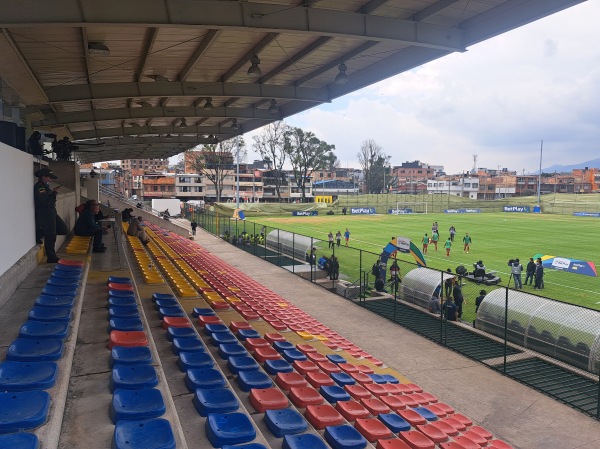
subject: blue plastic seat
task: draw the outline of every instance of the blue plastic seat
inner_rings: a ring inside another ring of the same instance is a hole
[[[301,414],[295,408],[284,408],[286,409],[270,410],[265,410],[265,423],[267,427],[276,438],[281,438],[285,435],[296,434],[301,433],[307,430],[308,426],[307,422]]]
[[[208,415],[205,427],[206,434],[211,444],[215,447],[221,447],[226,444],[237,444],[250,442],[256,438],[256,431],[250,419],[246,414],[234,412],[226,414],[214,413]]]
[[[79,281],[77,278],[55,276],[51,276],[47,279],[46,284],[48,286],[52,286],[67,287],[76,289],[78,287]]]
[[[74,296],[59,296],[45,295],[41,295],[36,298],[35,306],[50,307],[72,307],[74,303]]]
[[[194,328],[188,327],[181,328],[177,327],[169,326],[166,333],[168,341],[173,341],[174,338],[197,338],[198,336]]]
[[[248,356],[249,354],[247,350],[241,344],[237,343],[230,343],[226,344],[220,344],[218,351],[219,355],[224,359],[228,359],[230,357]]]
[[[195,307],[197,308],[193,308],[192,315],[193,316],[197,318],[197,317],[201,315],[204,316],[215,316],[216,312],[212,309],[208,308],[201,308]]]
[[[108,283],[129,284],[132,284],[131,278],[127,277],[109,276],[108,281]]]
[[[269,359],[265,361],[264,366],[265,371],[271,375],[275,375],[280,372],[285,373],[294,371],[291,364],[285,360],[279,359],[273,360]]]
[[[201,388],[208,389],[213,388],[217,388],[226,386],[226,380],[222,374],[218,369],[210,368],[194,368],[186,370],[185,383],[189,391],[193,393],[196,389]]]
[[[387,383],[398,384],[400,383],[399,379],[398,379],[394,376],[390,374],[383,374],[382,376],[384,377]]]
[[[352,399],[349,393],[342,387],[335,385],[337,386],[320,386],[319,390],[321,394],[327,401],[331,403],[335,403],[339,401],[348,401]]]
[[[253,357],[249,356],[233,356],[228,358],[227,366],[232,374],[237,374],[242,371],[255,371],[260,369],[259,365]]]
[[[285,435],[283,441],[282,449],[330,449],[328,445],[317,435],[310,433],[294,435]]]
[[[353,427],[349,425],[341,425],[339,426],[330,426],[326,427],[324,435],[325,439],[333,449],[363,449],[368,445],[367,440]]]
[[[288,350],[284,350],[282,353],[283,358],[289,362],[292,363],[295,361],[303,361],[307,360],[307,356],[303,353],[300,351],[296,349],[290,349]]]
[[[151,364],[153,359],[150,349],[146,346],[135,346],[131,347],[119,346],[114,346],[111,351],[111,366],[115,364],[133,365],[136,364]]]
[[[274,349],[281,353],[282,352],[286,350],[290,350],[295,349],[295,345],[290,342],[286,340],[287,341],[274,341],[272,345]]]
[[[229,331],[227,332],[223,332],[213,333],[210,339],[211,343],[215,346],[219,346],[220,344],[233,343],[237,343],[238,341],[234,334]]]
[[[109,290],[108,295],[109,293],[109,299],[110,297],[131,298],[135,298],[135,295],[133,291],[121,290]]]
[[[83,270],[82,266],[76,265],[69,265],[58,263],[60,264],[55,265],[54,272],[59,271],[66,271],[77,272],[81,273]]]
[[[215,333],[230,333],[229,328],[224,324],[206,324],[204,327],[204,331],[206,335],[211,336]]]
[[[172,343],[172,350],[174,354],[178,355],[182,352],[206,352],[206,348],[204,344],[200,339],[196,337],[197,338],[173,338]]]
[[[214,366],[214,362],[210,354],[202,352],[179,352],[179,358],[177,364],[181,371],[185,372],[189,369],[198,368],[211,368]]]
[[[249,444],[235,445],[224,445],[223,444],[222,449],[267,449],[267,447],[262,444],[258,443],[247,443]]]
[[[195,392],[193,399],[193,403],[200,416],[206,417],[210,413],[227,413],[237,411],[239,407],[238,401],[234,393],[228,388],[222,388],[202,389],[198,388]]]
[[[387,382],[386,378],[383,376],[378,374],[370,373],[372,374],[367,374],[373,381],[374,383],[381,384],[386,384]]]
[[[137,306],[112,306],[108,308],[109,318],[139,318],[140,316]]]
[[[270,388],[274,385],[271,379],[267,374],[259,370],[254,371],[240,371],[236,379],[239,386],[243,391],[248,392],[252,389],[263,389]]]
[[[45,285],[42,290],[42,294],[51,295],[74,296],[76,295],[77,291],[77,287],[66,286]]]
[[[407,421],[396,413],[383,413],[378,415],[378,419],[385,425],[394,433],[398,433],[402,431],[406,431],[410,430],[411,426]]]
[[[187,315],[182,308],[178,306],[176,307],[161,307],[158,309],[159,315],[161,319],[164,317],[186,317]]]
[[[330,376],[337,384],[343,387],[343,386],[348,385],[352,385],[356,384],[356,381],[348,374],[344,372],[339,372],[341,373],[331,373]]]
[[[253,329],[239,329],[237,335],[240,340],[244,341],[248,338],[260,338],[261,334],[257,331]]]
[[[18,338],[12,342],[7,351],[6,360],[33,361],[53,361],[58,360],[62,357],[64,346],[62,341],[58,339],[49,339]]]
[[[49,307],[35,306],[29,311],[28,319],[32,320],[41,321],[57,321],[66,322],[70,321],[71,315],[71,307]]]
[[[0,449],[39,449],[39,441],[37,436],[33,434],[29,433],[15,433],[11,434],[5,435],[0,435]]]
[[[155,309],[157,310],[162,307],[179,307],[179,302],[175,299],[157,299],[155,302]]]
[[[143,331],[144,329],[143,324],[140,318],[109,318],[109,333],[114,330],[125,331]]]
[[[436,421],[438,420],[438,416],[434,413],[425,407],[416,407],[412,409],[419,414],[424,418],[429,421]]]
[[[157,389],[149,388],[134,390],[118,389],[113,392],[113,397],[110,408],[110,416],[114,424],[121,419],[133,420],[157,418],[163,415],[166,411],[166,407],[161,392]]]
[[[57,265],[51,274],[52,277],[56,277],[73,279],[77,279],[81,278],[82,270],[65,270],[61,268],[63,267]]]
[[[337,364],[343,363],[347,363],[346,359],[343,357],[337,354],[328,354],[327,357],[328,358],[330,362]]]
[[[117,422],[115,428],[112,449],[175,449],[176,445],[170,422],[161,418],[156,419],[142,420],[138,421],[122,420]]]
[[[155,302],[159,299],[177,299],[171,294],[157,293],[153,293],[152,297],[152,301]]]
[[[155,387],[158,383],[158,378],[154,367],[150,365],[139,364],[137,365],[129,365],[115,364],[112,369],[111,384],[111,390],[113,391],[117,389],[133,389],[150,388]]]
[[[55,384],[57,373],[57,365],[53,362],[34,362],[12,361],[0,362],[0,391],[44,390],[50,388]]]
[[[46,422],[50,403],[50,397],[47,392],[38,390],[31,390],[29,391],[0,393],[0,433],[9,433],[36,428]]]
[[[19,331],[19,337],[26,338],[41,339],[45,338],[64,339],[67,335],[69,327],[68,323],[60,322],[46,322],[31,320],[27,320],[21,327]]]
[[[137,305],[136,301],[134,297],[118,297],[110,296],[108,301],[109,307],[111,306],[126,307],[130,307],[134,306],[137,307]]]

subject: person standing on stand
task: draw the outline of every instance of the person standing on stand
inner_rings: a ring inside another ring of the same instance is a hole
[[[57,191],[60,186],[51,189],[49,185],[50,180],[59,178],[48,168],[44,168],[34,172],[38,179],[34,187],[35,222],[36,224],[36,242],[41,243],[40,239],[43,234],[44,238],[44,247],[48,263],[57,263],[59,259],[56,254],[55,246],[57,234],[65,235],[69,232],[64,223],[57,214],[56,207]]]
[[[194,221],[191,222],[192,235],[194,236],[196,235],[197,223]]]
[[[518,258],[517,259],[510,261],[509,265],[511,266],[511,273],[513,277],[515,288],[516,289],[522,289],[522,275],[523,267]]]
[[[453,298],[456,306],[456,310],[458,319],[459,321],[462,316],[462,312],[463,304],[465,302],[464,297],[462,292],[462,288],[460,280],[456,282],[453,288]]]
[[[536,265],[532,257],[530,259],[526,267],[526,272],[525,285],[527,285],[529,280],[529,285],[533,285],[536,269]]]
[[[541,258],[537,258],[537,263],[535,275],[535,290],[541,290],[543,287],[543,283],[544,269],[543,267]]]

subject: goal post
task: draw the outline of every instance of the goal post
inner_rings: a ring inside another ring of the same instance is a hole
[[[397,215],[411,213],[428,214],[428,202],[396,202],[396,209],[392,210],[392,214],[399,214]]]

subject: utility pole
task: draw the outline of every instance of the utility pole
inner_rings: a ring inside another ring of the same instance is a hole
[[[541,184],[542,164],[543,142],[543,140],[541,140],[540,149],[540,161],[539,165],[538,186],[538,192],[537,199],[538,207],[540,204],[541,188]]]

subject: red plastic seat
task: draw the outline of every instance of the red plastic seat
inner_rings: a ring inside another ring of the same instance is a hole
[[[480,446],[486,446],[488,441],[487,439],[482,436],[478,433],[471,430],[471,429],[467,429],[469,430],[464,431],[461,435],[468,438]]]
[[[211,316],[199,315],[198,318],[198,322],[201,327],[203,327],[207,324],[223,324],[222,320],[217,316]]]
[[[162,320],[162,329],[168,329],[168,327],[176,327],[180,328],[189,327],[193,327],[187,317],[171,317],[165,316]]]
[[[261,389],[251,389],[249,397],[250,402],[254,409],[260,413],[264,413],[267,410],[275,410],[287,408],[289,403],[287,398],[279,389],[272,387],[273,388]]]
[[[395,384],[397,389],[400,393],[405,394],[410,394],[414,392],[412,388],[408,385],[410,384],[406,384],[398,383],[400,384]]]
[[[296,372],[287,372],[289,373],[278,372],[275,378],[275,381],[280,388],[287,391],[294,387],[303,387],[308,385],[307,381],[303,376]]]
[[[338,401],[335,407],[340,413],[347,421],[352,422],[358,419],[363,419],[369,417],[370,413],[362,404],[356,401]]]
[[[348,373],[354,373],[359,372],[357,366],[349,363],[342,363],[337,365],[345,372]]]
[[[262,347],[257,347],[254,351],[254,357],[259,363],[263,363],[267,360],[274,360],[281,359],[281,354],[273,348],[269,346],[265,347],[261,346]]]
[[[317,389],[323,386],[332,386],[336,384],[331,377],[325,373],[318,371],[308,371],[306,374],[306,379],[310,385]]]
[[[279,331],[285,331],[287,328],[288,330],[287,325],[286,325],[280,321],[274,320],[270,321],[268,321],[268,322],[274,330]]]
[[[374,372],[374,370],[370,367],[366,365],[364,365],[360,364],[362,365],[357,365],[357,370],[358,368],[359,372],[366,374],[373,374]]]
[[[384,365],[384,363],[380,360],[376,358],[371,356],[372,357],[364,357],[368,359],[370,363],[374,364],[376,366],[380,367]]]
[[[251,330],[253,329],[251,325],[245,321],[233,321],[229,323],[229,328],[233,333],[237,333],[240,329],[244,329]]]
[[[455,428],[458,432],[465,430],[466,426],[459,421],[454,419],[450,416],[448,416],[448,417],[440,419],[439,421],[444,422]]]
[[[214,301],[210,301],[210,304],[213,309],[218,310],[226,310],[231,308],[230,304],[228,302],[220,300],[216,300]]]
[[[328,374],[337,373],[341,372],[341,369],[335,364],[331,362],[320,362],[319,364],[318,362],[318,367],[324,372]]]
[[[386,395],[388,396],[383,396],[379,399],[393,411],[396,412],[399,410],[402,410],[406,408],[406,405],[402,399],[402,397],[400,396]]]
[[[442,409],[445,413],[450,415],[451,414],[455,413],[455,409],[450,406],[442,402],[438,402],[437,401],[436,406]]]
[[[364,385],[369,383],[373,383],[373,380],[366,374],[361,372],[358,372],[354,373],[349,373],[351,377],[361,384]]]
[[[308,360],[303,361],[299,360],[295,360],[292,365],[299,373],[304,375],[309,371],[319,371],[318,367],[315,363]]]
[[[501,440],[490,440],[489,443],[489,447],[492,447],[498,449],[514,449],[513,447]]]
[[[137,346],[148,346],[148,340],[145,332],[141,331],[123,331],[113,330],[110,334],[108,348],[111,349],[116,346],[134,347]]]
[[[289,397],[291,401],[295,406],[300,408],[304,408],[309,405],[319,405],[323,403],[324,399],[319,392],[319,391],[309,386],[303,387],[291,387],[289,393]]]
[[[420,394],[429,402],[427,403],[437,403],[438,401],[437,397],[432,394],[427,392],[424,392]]]
[[[374,383],[369,383],[371,384],[365,384],[364,387],[366,389],[372,394],[377,397],[380,397],[388,395],[388,393],[386,389],[385,389],[383,385]]]
[[[70,266],[74,266],[83,267],[84,263],[83,261],[73,260],[60,258],[58,263],[59,265]]]
[[[264,337],[270,344],[273,344],[274,341],[286,341],[285,337],[278,333],[266,333],[265,332]]]
[[[458,421],[467,427],[473,425],[473,421],[464,415],[457,413],[453,413],[455,414],[450,415],[450,417]]]
[[[358,400],[362,398],[368,398],[372,396],[370,392],[364,387],[360,385],[345,385],[344,388],[353,398]]]
[[[411,394],[406,394],[404,395],[395,395],[398,397],[402,400],[407,407],[413,408],[418,406],[419,405],[417,401],[413,398]]]
[[[269,342],[266,339],[262,338],[246,338],[244,345],[249,351],[254,351],[256,348],[261,347],[265,347],[270,348],[271,346]]]
[[[326,347],[330,349],[335,350],[339,349],[337,343],[330,341],[324,341],[323,343]]]
[[[261,318],[260,317],[256,312],[252,311],[238,311],[238,312],[245,320],[252,321],[258,320]]]
[[[446,412],[439,407],[435,404],[429,404],[427,407],[430,411],[434,413],[438,418],[442,418],[446,416]]]
[[[478,449],[481,447],[478,444],[469,438],[465,436],[460,435],[458,436],[453,437],[454,441],[459,444],[465,449]]]
[[[472,431],[476,433],[487,440],[491,440],[493,437],[492,433],[491,433],[482,427],[480,426],[473,426],[469,428],[469,431]]]
[[[360,419],[356,419],[354,426],[370,443],[374,442],[380,439],[391,438],[393,435],[390,429],[377,419],[371,418],[362,419],[358,418]]]
[[[405,410],[399,410],[397,413],[408,422],[413,426],[422,425],[426,424],[427,422],[425,418],[415,411],[411,409]]]
[[[435,449],[435,443],[425,436],[425,435],[418,431],[410,430],[411,431],[400,432],[399,437],[403,440],[413,449]]]
[[[375,398],[363,398],[359,400],[363,406],[369,411],[372,416],[377,416],[381,413],[389,413],[390,411],[389,407],[384,403],[380,400]]]
[[[437,421],[433,421],[428,424],[437,428],[441,431],[450,436],[458,435],[458,430],[451,425],[443,421],[439,420]]]
[[[420,405],[426,405],[429,403],[425,397],[421,394],[419,393],[415,393],[410,396]]]
[[[134,291],[133,285],[131,284],[112,283],[108,283],[108,289],[110,290],[129,291]]]
[[[300,351],[305,354],[305,355],[309,353],[313,353],[317,352],[317,349],[311,345],[309,344],[297,344],[296,347],[296,349]]]
[[[405,385],[408,385],[406,386],[411,388],[413,392],[418,393],[422,393],[423,391],[423,389],[417,385],[413,383],[410,383]]]
[[[324,362],[328,361],[328,359],[323,355],[317,352],[310,352],[306,354],[305,354],[309,360],[315,363]]]
[[[418,425],[416,428],[431,440],[436,443],[440,443],[448,441],[448,435],[437,427],[430,424],[423,425]]]
[[[316,429],[321,430],[328,426],[334,426],[343,424],[345,421],[344,417],[330,404],[324,404],[320,405],[307,405],[305,413],[305,417]]]
[[[463,446],[453,441],[448,441],[450,442],[442,443],[438,446],[442,449],[465,449]]]
[[[403,440],[396,438],[391,439],[383,439],[379,440],[377,444],[376,449],[411,449],[409,445],[407,445]]]

